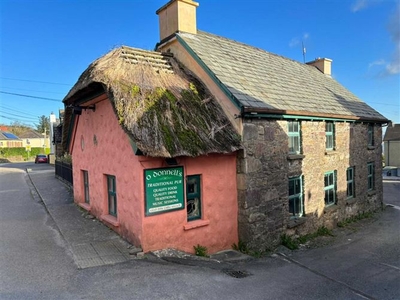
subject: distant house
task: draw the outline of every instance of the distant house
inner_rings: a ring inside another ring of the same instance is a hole
[[[64,150],[62,144],[62,131],[64,119],[64,110],[60,108],[59,113],[59,117],[53,125],[53,134],[52,141],[51,141],[54,146],[54,152],[56,157],[60,157],[64,154]]]
[[[387,127],[383,141],[384,145],[384,149],[385,165],[388,166],[396,167],[400,168],[400,124],[393,124],[393,126],[389,126]]]
[[[36,132],[38,131],[32,130],[31,129],[26,131],[19,135],[19,137],[22,141],[23,142],[22,147],[31,146],[29,147],[36,148],[48,148],[49,146],[49,139],[44,136],[46,135]]]
[[[196,19],[197,3],[190,0],[172,0],[157,11],[160,23],[160,41],[156,47],[157,53],[124,47],[115,50],[96,61],[82,74],[77,83],[64,100],[66,112],[63,134],[64,147],[73,155],[75,200],[131,241],[147,250],[171,247],[191,251],[194,244],[202,244],[214,251],[230,247],[230,243],[239,239],[253,249],[265,250],[277,245],[282,234],[307,234],[321,226],[334,227],[338,222],[362,212],[372,211],[382,206],[381,126],[390,121],[358,98],[331,77],[331,60],[324,58],[303,64],[242,43],[197,30]],[[168,181],[151,181],[170,173],[182,175],[183,186],[176,187],[183,192],[182,210],[169,211],[162,197],[168,197]],[[167,194],[157,188],[165,185]]]
[[[22,147],[23,145],[23,143],[21,139],[15,135],[11,133],[3,131],[0,131],[0,148],[9,148]]]

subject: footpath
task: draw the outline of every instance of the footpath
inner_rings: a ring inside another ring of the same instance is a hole
[[[232,270],[237,262],[252,260],[250,256],[231,250],[223,251],[213,255],[208,258],[199,257],[186,253],[172,249],[165,249],[153,252],[145,255],[139,248],[136,248],[124,240],[117,234],[73,202],[73,197],[71,188],[66,184],[55,176],[54,165],[43,165],[38,168],[35,166],[26,170],[30,181],[33,187],[33,192],[40,198],[49,214],[54,221],[60,233],[66,242],[69,250],[78,268],[81,269],[124,262],[131,260],[144,258],[167,262],[180,264]]]
[[[55,177],[55,171],[53,165],[46,165],[49,167],[39,169],[33,168],[28,168],[27,173],[36,193],[40,198],[49,214],[53,219],[73,256],[75,263],[80,269],[122,262],[137,258],[135,255],[138,251],[118,235],[85,211],[77,206],[73,201],[72,191],[70,187]]]

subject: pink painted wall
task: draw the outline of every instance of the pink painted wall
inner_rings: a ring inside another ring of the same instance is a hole
[[[233,243],[238,243],[238,237],[237,218],[238,212],[236,178],[236,155],[212,155],[193,158],[178,158],[178,163],[184,167],[185,176],[192,175],[201,175],[202,220],[187,221],[187,216],[186,209],[163,214],[145,217],[143,223],[143,233],[142,246],[149,250],[154,250],[162,248],[177,248],[189,252],[193,252],[193,246],[199,244],[208,248],[209,253],[213,253],[224,249],[230,249]],[[151,167],[159,167],[155,162]]]
[[[147,251],[168,248],[174,248],[194,253],[193,246],[199,244],[208,248],[209,253],[231,248],[232,244],[238,242],[237,217],[238,213],[236,177],[236,155],[211,155],[194,158],[182,157],[177,159],[180,166],[184,167],[184,175],[201,175],[202,220],[187,221],[186,209],[145,217],[144,182],[143,174],[145,169],[168,167],[163,159],[140,156],[136,156],[133,151],[128,137],[119,125],[109,100],[99,97],[95,112],[89,110],[83,111],[75,125],[72,148],[74,185],[74,194],[75,202],[81,205],[84,201],[84,189],[83,178],[81,170],[87,170],[89,175],[90,207],[86,207],[94,215],[102,220],[129,241]],[[105,174],[114,175],[116,179],[117,199],[117,218],[108,216],[107,184]]]

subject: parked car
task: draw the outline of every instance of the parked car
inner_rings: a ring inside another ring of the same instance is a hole
[[[35,163],[47,163],[48,161],[47,156],[43,154],[38,154],[37,156],[36,154]]]

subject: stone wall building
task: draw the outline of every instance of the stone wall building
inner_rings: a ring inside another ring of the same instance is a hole
[[[321,226],[332,228],[339,222],[356,214],[379,209],[382,204],[382,166],[379,162],[381,153],[380,143],[368,147],[367,124],[344,122],[332,122],[334,129],[334,149],[326,150],[326,121],[313,121],[305,120],[295,121],[252,119],[244,122],[243,133],[244,148],[238,160],[239,236],[248,243],[250,247],[265,249],[277,244],[282,233],[303,235],[315,231]],[[289,154],[289,134],[288,130],[290,122],[298,122],[301,129],[299,154]],[[330,199],[325,196],[325,183],[330,176],[333,180],[333,190]],[[378,141],[381,136],[381,128],[374,125],[374,136]],[[292,192],[299,195],[299,199],[289,200]],[[370,162],[373,169],[371,181],[369,176]],[[299,184],[297,191],[292,191],[295,184]],[[297,202],[300,206],[291,205]]]
[[[251,248],[265,250],[278,244],[282,234],[305,234],[317,230],[319,226],[333,227],[340,221],[363,212],[374,210],[382,206],[381,159],[381,125],[387,123],[387,119],[357,97],[331,77],[332,59],[320,58],[305,64],[232,40],[198,30],[196,26],[196,11],[198,3],[188,0],[172,0],[157,11],[160,23],[160,41],[157,46],[158,51],[170,53],[201,79],[218,100],[230,120],[242,138],[243,150],[238,152],[237,169],[239,238]]]

